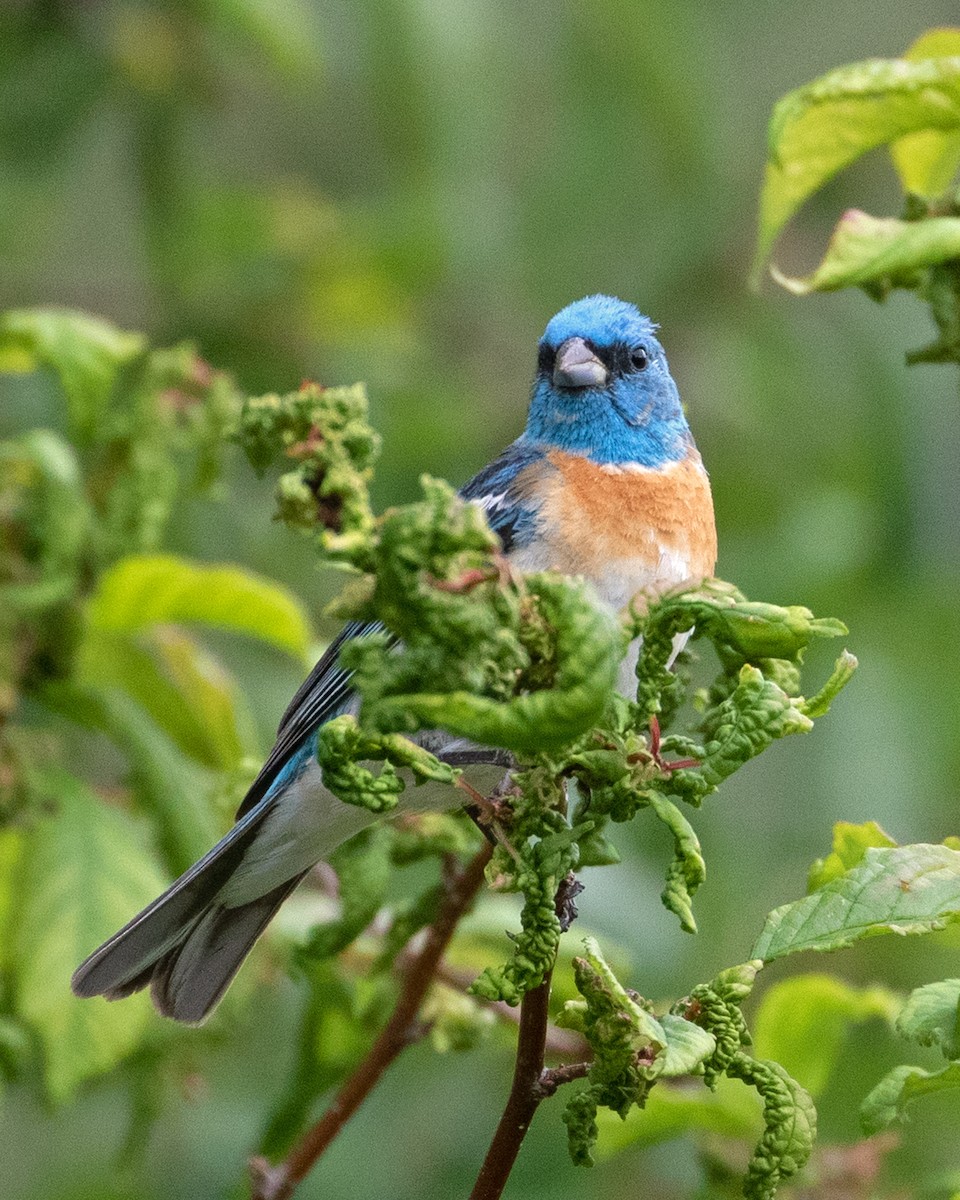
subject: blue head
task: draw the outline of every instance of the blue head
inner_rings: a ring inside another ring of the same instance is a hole
[[[684,458],[692,442],[677,390],[655,332],[655,325],[632,305],[608,296],[594,295],[568,305],[550,321],[540,341],[538,363],[525,438],[609,464],[634,462],[653,467]]]

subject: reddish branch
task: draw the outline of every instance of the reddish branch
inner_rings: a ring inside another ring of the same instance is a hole
[[[510,1094],[469,1200],[499,1200],[536,1111],[542,1101],[553,1095],[560,1085],[587,1076],[591,1063],[581,1062],[546,1070],[544,1064],[549,1028],[548,1016],[552,970],[539,986],[525,994],[521,1003],[516,1063]],[[574,900],[582,887],[571,873],[561,884],[556,896],[556,910],[564,931],[577,915]]]
[[[420,949],[409,959],[400,995],[393,1013],[368,1053],[351,1077],[346,1080],[327,1111],[294,1147],[284,1161],[274,1167],[259,1157],[251,1160],[252,1200],[288,1200],[319,1158],[337,1136],[395,1058],[422,1033],[416,1020],[419,1009],[456,927],[483,883],[485,868],[492,854],[492,847],[486,843],[465,868],[445,879],[444,893],[437,916],[428,929]]]
[[[591,1063],[583,1062],[547,1069],[543,1066],[548,1028],[548,1010],[551,980],[549,974],[540,986],[525,995],[521,1004],[517,1056],[510,1095],[469,1200],[499,1200],[515,1162],[524,1138],[540,1103],[549,1097],[563,1084],[587,1076]]]

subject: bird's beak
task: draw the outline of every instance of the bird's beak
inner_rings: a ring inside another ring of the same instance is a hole
[[[562,343],[557,352],[552,378],[555,386],[568,389],[597,388],[606,386],[609,378],[609,371],[590,349],[582,338],[574,337]]]

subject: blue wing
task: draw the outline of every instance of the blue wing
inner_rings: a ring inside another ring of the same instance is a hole
[[[459,493],[463,498],[473,501],[484,508],[489,523],[500,538],[504,554],[527,544],[536,534],[536,510],[532,499],[519,484],[527,469],[545,462],[544,450],[538,444],[519,439],[465,485]]]

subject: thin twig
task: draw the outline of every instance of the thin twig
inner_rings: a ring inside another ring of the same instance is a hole
[[[312,1126],[280,1164],[272,1166],[259,1156],[251,1160],[252,1200],[287,1200],[364,1100],[390,1064],[420,1033],[416,1020],[418,1011],[456,927],[483,883],[485,868],[492,854],[492,846],[485,844],[466,867],[444,879],[444,894],[436,918],[428,928],[421,947],[409,961],[401,992],[393,1013],[364,1059],[343,1085],[325,1114]]]
[[[531,1121],[542,1098],[540,1086],[544,1070],[544,1052],[547,1028],[551,977],[549,972],[540,985],[524,995],[521,1006],[516,1064],[510,1094],[469,1200],[499,1200]]]
[[[499,1200],[538,1106],[564,1083],[584,1077],[590,1072],[591,1063],[581,1062],[546,1070],[544,1065],[549,1026],[549,1005],[552,975],[552,967],[539,986],[526,993],[521,1000],[516,1062],[510,1094],[469,1200]],[[574,874],[570,873],[560,884],[555,899],[555,907],[562,929],[566,930],[577,915],[575,900],[582,888]]]

